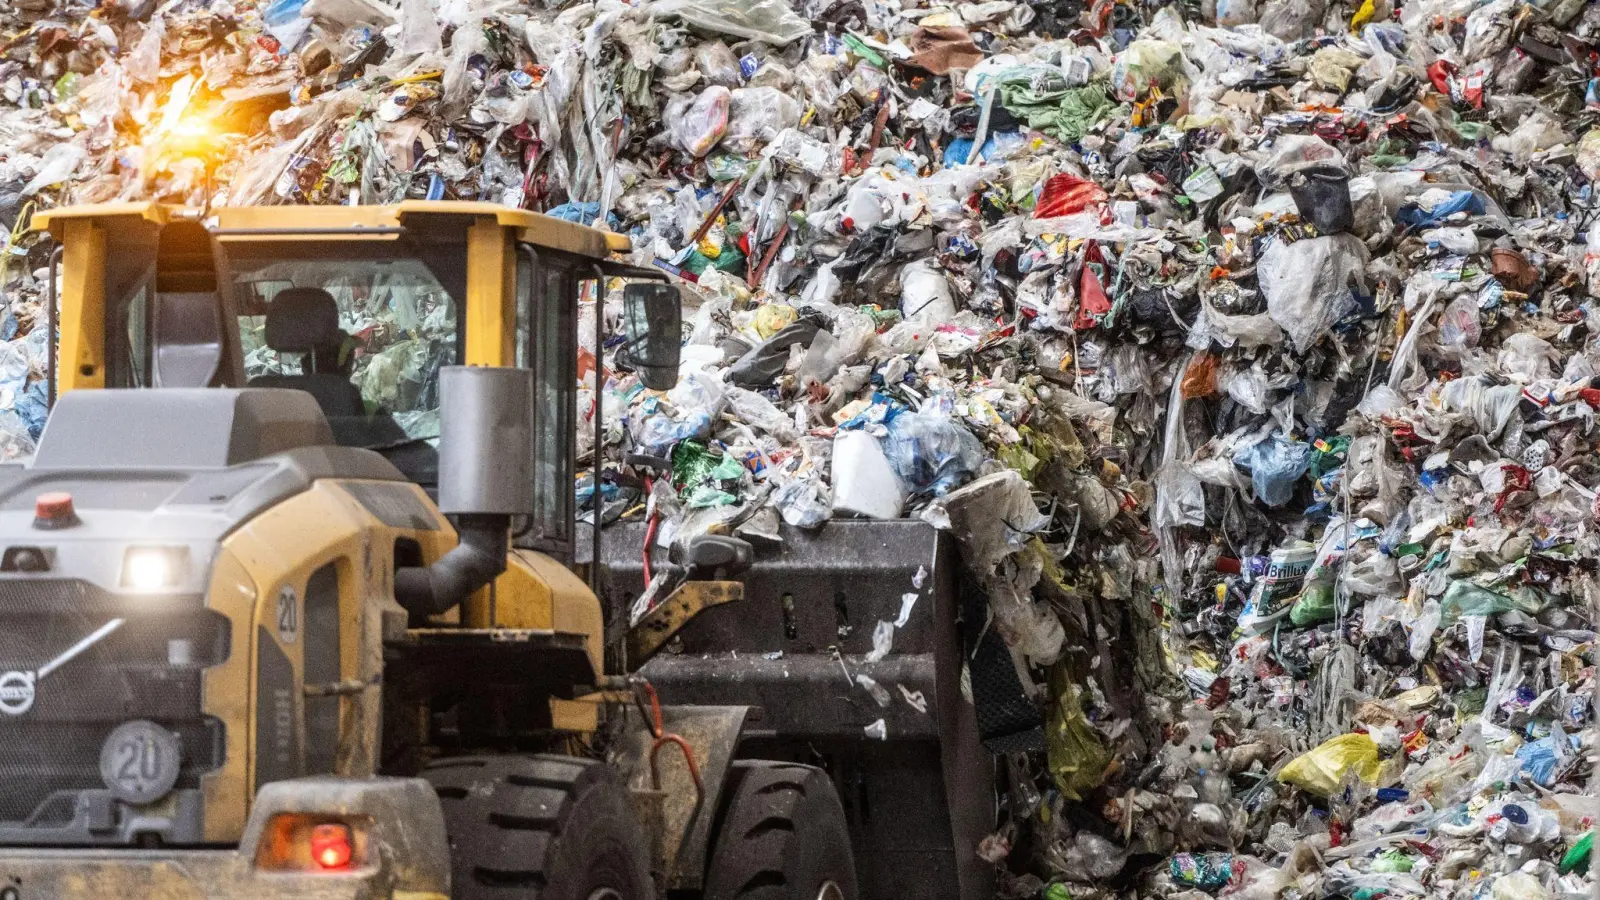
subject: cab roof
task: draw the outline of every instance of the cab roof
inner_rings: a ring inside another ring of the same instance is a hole
[[[405,228],[407,221],[430,216],[492,218],[501,226],[516,229],[521,241],[595,259],[606,259],[611,252],[629,250],[629,238],[537,213],[483,202],[409,200],[386,206],[295,206],[222,207],[204,211],[191,207],[151,202],[98,204],[59,208],[35,213],[30,227],[51,233],[58,241],[64,238],[68,221],[138,219],[160,226],[173,221],[203,221],[225,238],[295,240],[297,231],[305,231],[305,239],[329,240],[329,229],[349,229],[349,237],[363,237],[361,229],[372,229],[371,237]]]

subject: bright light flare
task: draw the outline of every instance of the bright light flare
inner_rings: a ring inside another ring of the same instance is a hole
[[[173,145],[189,148],[200,148],[209,147],[218,135],[210,120],[201,116],[192,114],[177,123],[166,135],[167,140]]]
[[[129,550],[125,558],[123,570],[123,584],[136,591],[154,591],[171,587],[176,584],[178,573],[178,556],[171,548],[151,547],[136,547]]]
[[[213,117],[197,97],[200,81],[192,75],[186,75],[174,84],[161,108],[160,115],[153,133],[159,145],[181,154],[190,155],[205,155],[216,150],[219,136]]]
[[[350,829],[345,824],[330,823],[316,825],[312,830],[310,841],[313,858],[324,869],[339,869],[349,866],[353,853]]]

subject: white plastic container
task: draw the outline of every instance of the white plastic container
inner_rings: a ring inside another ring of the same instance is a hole
[[[947,277],[931,263],[925,260],[918,260],[906,265],[901,271],[901,312],[907,320],[921,318],[935,322],[945,322],[953,318],[957,312],[952,291]]]
[[[877,439],[863,431],[840,431],[835,438],[833,450],[833,512],[835,516],[852,516],[876,519],[895,519],[900,516],[905,500],[896,477]]]

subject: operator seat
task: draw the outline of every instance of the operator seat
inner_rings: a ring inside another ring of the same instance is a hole
[[[328,419],[364,417],[366,412],[362,397],[339,358],[347,335],[339,326],[337,303],[328,292],[319,288],[289,288],[281,291],[271,300],[266,316],[266,344],[275,352],[301,355],[302,375],[262,375],[249,379],[249,387],[298,389],[312,395]]]

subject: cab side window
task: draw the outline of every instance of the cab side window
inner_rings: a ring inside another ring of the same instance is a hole
[[[572,509],[574,498],[575,397],[571,388],[576,383],[577,367],[574,324],[579,280],[571,269],[560,265],[526,244],[520,246],[518,256],[517,283],[518,332],[516,365],[531,368],[535,374],[534,446],[537,484],[535,494],[536,511],[527,535],[520,544],[565,555],[571,554]]]

